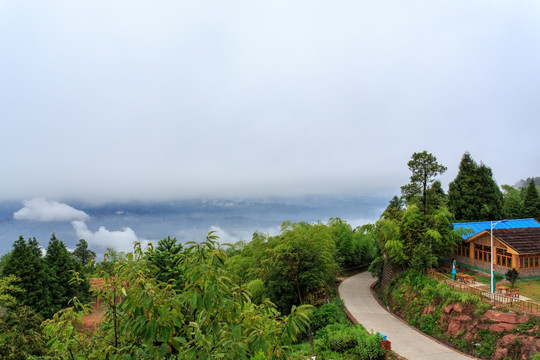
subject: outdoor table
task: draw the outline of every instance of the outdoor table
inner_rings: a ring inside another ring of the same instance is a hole
[[[504,291],[506,293],[508,292],[509,288],[508,286],[496,286],[496,290],[500,293],[502,293]]]
[[[456,275],[459,281],[460,281],[464,282],[467,275],[462,273],[457,273]]]
[[[506,291],[507,295],[508,295],[512,297],[516,297],[515,298],[519,299],[519,289],[515,288],[517,289],[509,289]]]

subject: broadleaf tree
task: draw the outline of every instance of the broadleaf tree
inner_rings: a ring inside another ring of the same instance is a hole
[[[220,248],[214,235],[210,233],[207,240],[198,244],[187,244],[188,250],[182,253],[178,263],[183,275],[184,287],[178,290],[174,285],[155,278],[148,257],[139,244],[135,244],[134,251],[115,263],[110,274],[103,272],[104,284],[98,295],[107,305],[108,309],[104,322],[92,337],[85,339],[77,325],[78,313],[72,309],[64,309],[47,322],[44,329],[50,338],[51,354],[56,358],[85,359],[253,359],[290,359],[290,346],[309,326],[311,310],[309,306],[294,307],[287,316],[281,316],[272,303],[265,301],[259,305],[252,303],[249,292],[233,281],[225,265],[227,260],[226,252]]]
[[[506,219],[518,219],[523,217],[523,200],[521,197],[520,191],[512,186],[508,185],[502,185],[503,193],[503,217]]]

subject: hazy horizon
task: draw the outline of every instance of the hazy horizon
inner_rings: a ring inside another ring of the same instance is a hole
[[[25,239],[35,236],[42,247],[46,248],[52,233],[65,242],[68,248],[73,249],[79,239],[84,238],[93,250],[101,255],[108,246],[119,251],[130,251],[135,240],[144,243],[150,241],[154,243],[167,236],[175,237],[182,242],[191,241],[202,242],[209,231],[215,231],[222,243],[232,243],[242,240],[250,241],[255,231],[276,235],[283,221],[327,222],[331,217],[340,217],[354,227],[375,222],[386,205],[388,200],[377,197],[337,196],[315,196],[317,197],[228,200],[191,200],[156,202],[119,202],[100,205],[92,205],[80,203],[66,203],[44,199],[34,199],[22,202],[0,202],[0,254],[10,251],[12,243],[22,234]]]

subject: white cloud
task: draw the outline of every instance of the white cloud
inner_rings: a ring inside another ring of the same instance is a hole
[[[251,240],[252,234],[246,231],[242,231],[230,233],[226,231],[218,226],[212,225],[214,226],[210,226],[209,231],[214,231],[217,236],[220,238],[217,240],[221,243],[226,243],[233,244],[239,241],[243,240],[247,240],[247,241]]]
[[[24,207],[13,214],[14,219],[19,220],[24,220],[46,222],[61,221],[85,220],[89,219],[89,215],[66,204],[40,198],[23,201]]]
[[[224,243],[233,244],[239,241],[251,241],[253,236],[253,231],[241,230],[234,230],[229,232],[216,225],[212,225],[208,231],[214,231],[219,238],[219,243]],[[272,226],[261,229],[254,230],[260,233],[264,234],[268,236],[277,236],[280,232],[280,226]]]
[[[97,232],[92,232],[83,221],[76,220],[72,221],[72,225],[75,230],[78,237],[83,238],[91,245],[96,245],[108,248],[113,248],[119,251],[123,251],[128,252],[133,251],[133,246],[134,242],[141,242],[145,246],[148,242],[148,240],[139,238],[132,228],[127,227],[120,231],[111,231],[102,226],[100,226]]]

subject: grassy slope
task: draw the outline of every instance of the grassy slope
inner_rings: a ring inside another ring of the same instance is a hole
[[[540,280],[533,280],[529,281],[518,281],[515,283],[515,287],[519,289],[521,295],[528,297],[536,301],[540,301]]]

